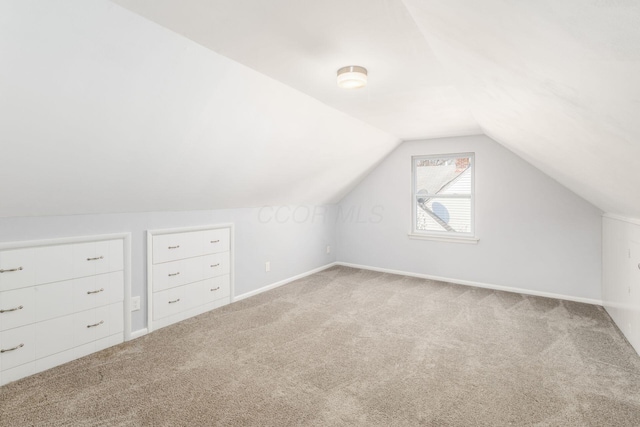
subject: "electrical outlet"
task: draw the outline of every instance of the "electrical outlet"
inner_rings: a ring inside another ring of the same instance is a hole
[[[140,310],[141,301],[140,296],[136,296],[131,298],[131,311],[136,311]]]
[[[266,261],[268,262],[265,262],[265,272],[270,272],[270,261]]]
[[[326,247],[326,254],[330,254],[331,252],[331,248],[328,244]]]

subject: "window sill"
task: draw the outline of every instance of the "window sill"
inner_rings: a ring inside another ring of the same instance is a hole
[[[410,239],[423,240],[437,241],[454,243],[475,244],[479,243],[479,238],[473,237],[451,236],[447,236],[425,235],[421,234],[409,233],[408,236]]]

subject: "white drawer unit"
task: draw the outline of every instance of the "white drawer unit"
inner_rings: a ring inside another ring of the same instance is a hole
[[[119,343],[130,336],[130,312],[124,309],[129,307],[130,284],[129,261],[131,235],[127,233],[113,235],[91,236],[30,242],[0,243],[0,386],[28,375],[36,373]]]
[[[148,231],[147,238],[148,318],[148,328],[149,332],[230,303],[233,295],[233,224],[220,224],[210,226]]]

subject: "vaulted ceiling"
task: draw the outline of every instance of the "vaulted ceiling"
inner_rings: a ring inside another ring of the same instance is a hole
[[[403,0],[443,66],[447,69],[484,132],[524,158],[564,185],[605,211],[640,218],[640,80],[640,2],[632,0],[572,0],[523,2],[491,0],[479,2],[456,0],[443,2],[427,0]]]
[[[403,139],[411,139],[484,132],[605,211],[640,217],[640,197],[633,196],[640,186],[640,2],[632,0],[577,0],[517,2],[505,0],[472,1],[468,0],[328,0],[317,2],[293,0],[252,1],[224,0],[114,0],[128,8],[207,47],[301,91],[325,103]],[[335,69],[352,63],[369,68],[371,82],[364,92],[342,93],[334,86]]]
[[[419,138],[482,133],[448,72],[444,69],[401,0],[324,0],[320,1],[276,0],[263,1],[257,0],[114,0],[120,4],[223,55],[286,84],[354,117],[405,140]],[[362,65],[368,69],[370,85],[357,91],[346,91],[336,86],[336,71],[346,65]]]
[[[9,0],[0,3],[0,117],[2,158],[0,216],[229,208],[272,204],[336,202],[402,140],[486,133],[604,211],[640,217],[640,197],[634,196],[640,180],[640,3],[633,0],[571,0],[534,2],[450,0],[325,0],[321,1],[279,0],[62,0],[57,2]],[[362,65],[369,69],[369,86],[348,92],[335,87],[335,70],[345,65]]]

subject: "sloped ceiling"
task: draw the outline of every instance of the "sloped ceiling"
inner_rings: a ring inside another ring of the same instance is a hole
[[[221,54],[282,82],[352,116],[403,139],[410,139],[480,133],[480,129],[450,77],[438,61],[401,0],[332,0],[310,1],[288,0],[113,0],[118,3]],[[361,65],[369,70],[369,85],[363,89],[347,91],[336,86],[336,71],[346,65]]]
[[[224,0],[113,0],[118,3],[212,49],[405,140],[482,131],[605,211],[640,217],[640,197],[635,197],[640,181],[640,2],[629,0],[500,1],[370,0],[305,2],[297,0],[250,1]],[[370,68],[370,84],[363,98],[360,93],[345,94],[336,89],[333,78],[336,68],[353,62]]]
[[[57,1],[9,0],[0,2],[0,117],[2,166],[0,170],[0,216],[203,209],[337,201],[402,140],[484,132],[604,211],[640,218],[640,110],[640,3],[634,0],[542,1],[529,2],[452,0],[331,0],[311,2],[295,0],[65,0]],[[351,63],[369,68],[371,84],[361,91],[341,91],[335,87],[335,70]]]
[[[631,0],[496,1],[461,1],[404,0],[429,44],[451,75],[485,133],[515,152],[569,188],[605,211],[640,218],[640,22],[640,2]]]
[[[106,0],[25,1],[0,1],[0,201],[0,216],[44,215],[210,209],[291,204],[324,204],[338,201],[355,183],[400,142],[398,138],[328,106],[311,97],[199,45]]]

